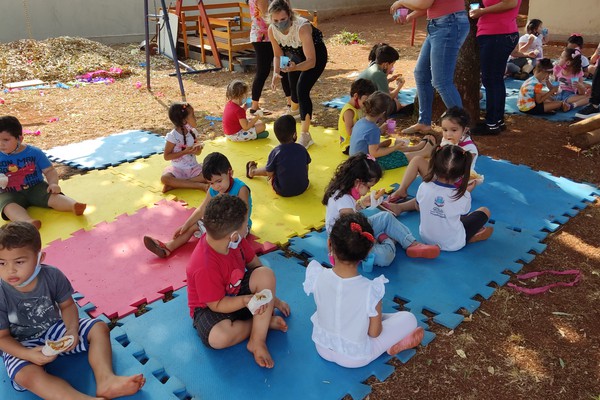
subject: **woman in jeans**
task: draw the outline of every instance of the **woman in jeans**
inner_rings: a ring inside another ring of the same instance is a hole
[[[484,121],[470,131],[474,134],[487,135],[497,134],[506,128],[504,121],[504,115],[506,92],[504,81],[504,74],[506,66],[506,61],[518,42],[519,36],[516,19],[522,0],[482,0],[484,7],[469,11],[470,18],[478,19],[477,26],[477,40],[480,51],[480,60],[482,83],[486,90],[486,116]]]
[[[462,100],[454,83],[454,74],[458,53],[469,32],[470,27],[465,7],[464,0],[398,0],[389,8],[392,14],[398,9],[403,7],[413,10],[404,20],[399,18],[395,22],[402,23],[411,21],[419,16],[426,15],[428,20],[427,29],[428,34],[422,47],[414,72],[419,102],[419,118],[418,123],[401,131],[406,134],[422,133],[431,130],[434,89],[439,93],[447,108],[455,106],[462,107]]]

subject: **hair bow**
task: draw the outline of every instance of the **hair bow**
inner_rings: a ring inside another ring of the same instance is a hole
[[[374,237],[371,233],[363,231],[361,225],[357,223],[353,222],[350,225],[350,227],[351,231],[359,233],[360,235],[364,237],[372,243],[376,242]]]
[[[570,37],[571,36],[581,37],[582,35],[579,33],[571,33]]]
[[[376,161],[375,157],[374,157],[370,154],[366,154],[366,158],[370,160],[375,162]]]

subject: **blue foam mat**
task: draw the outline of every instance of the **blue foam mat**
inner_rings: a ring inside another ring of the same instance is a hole
[[[372,375],[384,381],[395,369],[384,362],[390,359],[386,354],[366,367],[357,369],[346,369],[319,358],[311,339],[312,325],[309,319],[315,308],[313,299],[305,295],[302,288],[305,270],[298,259],[285,257],[280,250],[260,257],[263,264],[272,268],[276,274],[278,291],[283,299],[291,305],[291,315],[287,320],[289,327],[288,333],[270,332],[267,343],[275,362],[273,370],[257,367],[252,356],[246,349],[246,342],[225,350],[212,350],[204,347],[193,328],[187,305],[187,288],[174,292],[175,298],[167,303],[157,302],[149,305],[150,311],[137,318],[130,316],[123,319],[121,329],[135,348],[142,348],[146,356],[154,362],[163,366],[165,375],[176,378],[185,384],[185,391],[194,398],[240,399],[251,393],[253,398],[270,399],[308,399],[341,398],[348,393],[355,399],[364,398],[371,390],[369,386],[360,383]],[[405,361],[414,354],[414,350],[399,354],[400,361]],[[390,312],[395,303],[386,301],[383,308]]]
[[[478,294],[487,299],[496,290],[488,285],[493,282],[499,285],[505,284],[510,277],[502,272],[506,270],[517,272],[522,268],[522,264],[516,261],[529,262],[536,256],[530,252],[541,253],[546,247],[530,232],[519,232],[508,228],[505,224],[496,222],[494,234],[486,241],[467,245],[464,249],[457,252],[443,252],[437,259],[429,260],[408,258],[402,249],[398,247],[395,261],[388,267],[375,267],[373,272],[363,274],[371,278],[383,273],[390,281],[386,286],[386,298],[391,301],[395,296],[407,302],[404,306],[415,314],[421,322],[427,318],[422,312],[426,310],[436,314],[434,321],[451,329],[459,325],[464,318],[455,312],[462,308],[472,313],[481,304],[472,298]],[[311,233],[302,238],[294,238],[290,240],[290,250],[299,254],[305,254],[323,263],[328,262],[326,243],[327,235],[325,231]],[[419,214],[414,212],[401,215],[400,221],[410,228],[418,239]]]
[[[142,158],[164,151],[165,141],[164,137],[158,135],[147,131],[135,130],[130,130],[108,136],[62,146],[55,147],[45,152],[50,160],[68,165],[75,168],[86,170],[97,169],[101,169]]]
[[[407,89],[403,89],[399,92],[398,97],[400,103],[404,105],[413,103],[416,95],[416,88],[409,88]],[[341,109],[349,101],[350,97],[349,95],[344,95],[346,96],[339,97],[322,103],[324,106],[334,108]]]
[[[124,399],[140,399],[147,400],[154,399],[177,400],[185,397],[176,395],[172,392],[180,394],[177,390],[181,384],[174,389],[175,379],[169,385],[163,384],[154,376],[160,374],[161,367],[149,362],[144,365],[136,358],[132,354],[133,347],[124,347],[116,338],[119,331],[114,329],[111,333],[111,339],[114,371],[119,375],[132,375],[143,373],[147,380],[142,390],[134,396],[120,397]],[[58,357],[55,361],[47,365],[46,370],[53,375],[63,378],[79,391],[92,396],[96,394],[96,385],[92,370],[89,365],[87,353]],[[34,400],[40,398],[30,392],[18,392],[13,389],[3,362],[0,362],[0,399],[13,400]],[[80,317],[88,317],[84,309],[79,308]]]

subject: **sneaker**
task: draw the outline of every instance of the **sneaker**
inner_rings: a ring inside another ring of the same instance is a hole
[[[470,130],[471,133],[475,135],[498,135],[501,131],[501,125],[499,124],[494,124],[490,125],[486,123],[482,123],[477,125],[477,126]]]
[[[498,124],[500,128],[500,131],[503,132],[507,130],[507,128],[506,124],[504,120],[500,120]]]
[[[285,114],[293,116],[296,120],[300,120],[300,112],[299,108],[293,111],[290,105],[288,105]]]
[[[314,144],[314,142],[309,132],[302,132],[298,141],[298,143],[307,149],[312,145]]]
[[[577,113],[575,115],[576,118],[585,119],[600,114],[600,107],[597,105],[589,104],[586,106],[581,110]]]
[[[427,245],[419,242],[415,242],[406,249],[406,255],[411,258],[425,258],[430,259],[437,258],[440,254],[440,247],[436,245]]]

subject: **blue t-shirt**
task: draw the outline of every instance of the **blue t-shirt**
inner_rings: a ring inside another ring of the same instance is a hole
[[[289,197],[296,196],[304,192],[308,188],[309,182],[307,165],[312,161],[306,148],[297,143],[293,142],[292,143],[282,144],[273,149],[269,155],[266,167],[266,171],[274,173],[273,182],[273,187],[276,193],[284,197]]]
[[[32,187],[44,181],[44,176],[42,172],[45,169],[52,166],[52,164],[41,150],[28,144],[21,152],[9,155],[0,152],[0,174],[6,175],[8,179],[7,185],[4,189],[0,189],[0,193],[9,192],[18,192]]]
[[[238,178],[234,178],[232,183],[227,194],[238,197],[240,191],[242,187],[247,187],[249,192],[248,199],[248,228],[250,229],[252,225],[251,215],[252,211],[252,200],[250,188],[242,181]],[[209,188],[209,193],[212,198],[216,196],[220,193],[212,188]]]
[[[361,152],[369,155],[369,145],[380,144],[380,137],[381,133],[379,127],[373,122],[369,121],[365,118],[361,118],[354,126],[350,140],[350,146],[349,155],[351,156]]]
[[[20,342],[26,340],[39,338],[54,324],[61,319],[59,304],[69,299],[73,293],[73,289],[69,281],[61,271],[54,267],[42,264],[41,270],[37,277],[37,282],[33,290],[26,293],[20,292],[6,282],[0,280],[0,330],[9,329],[11,336]]]

